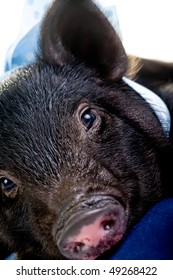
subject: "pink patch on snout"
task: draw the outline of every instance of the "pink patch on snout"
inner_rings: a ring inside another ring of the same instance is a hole
[[[92,247],[96,247],[100,245],[101,241],[104,241],[109,234],[110,236],[110,232],[114,231],[114,237],[115,238],[117,243],[121,238],[124,232],[121,227],[116,230],[116,219],[115,215],[110,215],[108,216],[103,218],[101,217],[97,218],[94,222],[88,225],[85,225],[81,228],[79,233],[69,238],[68,243],[77,244],[84,244],[87,246]]]
[[[96,221],[89,225],[83,226],[80,231],[78,235],[74,236],[73,235],[73,240],[69,240],[75,242],[80,242],[85,244],[86,245],[92,246],[96,247],[100,242],[100,240],[104,238],[105,234],[102,223],[102,219],[101,218],[97,220]]]

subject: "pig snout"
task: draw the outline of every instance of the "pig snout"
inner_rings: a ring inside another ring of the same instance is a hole
[[[124,208],[120,204],[116,205],[113,204],[106,207],[88,210],[84,211],[84,210],[78,212],[72,215],[67,221],[63,229],[57,238],[57,244],[60,251],[66,258],[71,259],[94,259],[96,258],[117,243],[122,237],[125,231],[126,225],[126,216]]]

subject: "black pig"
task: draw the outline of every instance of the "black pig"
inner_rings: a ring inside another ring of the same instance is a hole
[[[122,80],[128,69],[128,63],[127,56],[119,38],[106,18],[91,0],[74,0],[66,1],[60,0],[54,2],[43,22],[40,39],[40,50],[36,63],[14,72],[11,77],[4,81],[0,87],[0,237],[12,250],[16,252],[19,259],[94,259],[116,244],[153,204],[169,193],[169,185],[171,180],[167,158],[171,158],[172,148],[170,139],[165,134],[155,113],[144,99]]]

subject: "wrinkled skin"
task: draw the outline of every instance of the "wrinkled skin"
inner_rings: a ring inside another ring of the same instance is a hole
[[[119,38],[105,18],[92,2],[93,1],[70,1],[66,4],[57,0],[43,22],[40,41],[41,49],[38,59],[35,64],[16,71],[13,75],[0,86],[0,176],[1,180],[0,197],[0,236],[17,255],[19,259],[94,259],[119,242],[128,231],[153,204],[169,193],[169,169],[166,163],[171,150],[170,140],[166,138],[155,114],[144,100],[121,80],[127,69],[127,58]],[[10,180],[13,184],[11,188],[4,188],[4,178]],[[99,233],[95,241],[92,235],[92,230]],[[72,24],[74,17],[78,19],[76,24]],[[68,29],[73,31],[67,37]],[[88,37],[84,43],[84,37],[87,33]],[[63,13],[68,15],[63,18]]]

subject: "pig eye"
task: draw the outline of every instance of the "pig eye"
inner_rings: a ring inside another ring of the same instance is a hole
[[[96,115],[89,109],[87,109],[81,116],[81,120],[85,127],[89,130],[92,126],[94,123],[96,119]]]
[[[0,178],[0,182],[2,189],[9,191],[13,189],[15,186],[15,184],[10,180],[6,178],[2,178],[1,180]]]
[[[14,197],[17,193],[17,188],[16,184],[7,178],[5,177],[4,177],[0,179],[0,185],[4,194],[9,197]]]

